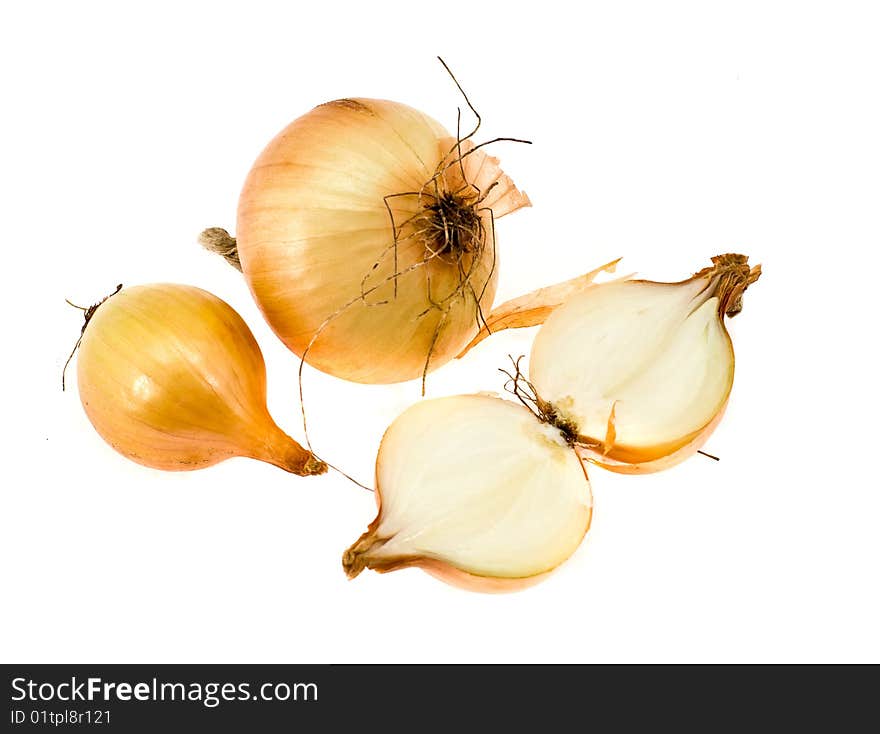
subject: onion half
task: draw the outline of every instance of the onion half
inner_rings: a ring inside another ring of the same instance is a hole
[[[697,451],[720,421],[734,381],[734,349],[723,319],[740,312],[742,292],[760,276],[760,266],[750,269],[745,256],[732,254],[713,257],[713,265],[685,281],[673,284],[628,279],[591,286],[553,311],[539,331],[530,356],[529,378],[541,412],[573,427],[581,455],[610,470],[628,473],[653,472],[680,462]]]
[[[556,428],[540,421],[519,405],[491,396],[471,395],[428,400],[412,406],[394,421],[383,438],[376,464],[378,516],[355,544],[343,555],[343,568],[352,579],[366,567],[381,572],[417,566],[449,583],[480,591],[511,591],[537,582],[572,555],[589,528],[592,509],[591,493],[584,466]]]

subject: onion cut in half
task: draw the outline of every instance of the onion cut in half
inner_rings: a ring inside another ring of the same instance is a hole
[[[343,568],[351,579],[367,568],[384,572],[417,566],[451,584],[482,591],[511,591],[536,583],[566,560],[577,548],[590,526],[592,503],[590,487],[583,464],[557,428],[540,421],[520,405],[492,396],[470,395],[426,400],[408,409],[395,420],[384,435],[376,462],[378,515],[358,541],[343,555]]]
[[[529,364],[529,381],[540,413],[571,431],[582,457],[605,468],[626,473],[654,472],[682,461],[698,450],[721,420],[734,380],[734,349],[723,319],[742,310],[741,293],[760,276],[760,265],[750,269],[745,256],[730,254],[714,257],[712,266],[679,283],[658,283],[640,280],[612,281],[587,288],[551,312],[534,341]]]

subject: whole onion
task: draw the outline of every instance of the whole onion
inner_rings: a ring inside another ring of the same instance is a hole
[[[479,330],[483,312],[488,313],[494,299],[499,269],[495,220],[530,203],[498,166],[498,161],[468,139],[459,140],[426,114],[397,102],[360,98],[335,100],[319,106],[291,123],[263,150],[247,177],[239,201],[236,241],[217,228],[203,233],[202,242],[239,263],[253,296],[271,327],[291,350],[322,371],[357,382],[390,383],[417,378],[454,357]]]

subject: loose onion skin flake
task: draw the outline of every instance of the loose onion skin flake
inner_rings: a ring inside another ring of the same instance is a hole
[[[80,399],[90,421],[107,443],[129,459],[153,468],[175,471],[203,468],[237,455],[261,460],[301,476],[326,472],[326,465],[284,433],[270,416],[266,404],[266,372],[262,354],[250,330],[235,310],[214,295],[189,285],[155,284],[125,288],[86,312],[86,321],[79,346],[77,370]]]
[[[262,152],[247,177],[239,201],[236,240],[217,228],[203,232],[201,242],[239,266],[267,322],[289,349],[320,370],[358,383],[393,383],[420,377],[453,358],[479,330],[481,313],[490,311],[499,275],[495,220],[530,203],[490,156],[468,139],[459,141],[432,118],[404,104],[383,100],[361,98],[336,100],[319,106],[288,125]]]
[[[351,579],[367,568],[382,572],[417,566],[453,585],[480,591],[512,591],[538,582],[573,554],[589,528],[592,510],[590,486],[583,464],[558,431],[515,403],[489,396],[471,395],[427,400],[412,406],[394,421],[383,438],[376,464],[376,494],[380,512],[365,534],[343,555],[343,568]]]

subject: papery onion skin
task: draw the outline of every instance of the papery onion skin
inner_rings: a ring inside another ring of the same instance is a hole
[[[270,416],[266,405],[266,372],[262,354],[249,328],[233,308],[211,293],[188,285],[154,284],[125,288],[99,305],[84,328],[77,364],[79,395],[89,420],[104,440],[125,457],[158,470],[181,471],[203,468],[237,455],[255,458],[300,475],[324,473],[327,466],[282,431]]]
[[[246,179],[239,202],[236,238],[240,264],[253,296],[270,326],[289,349],[323,372],[363,383],[392,383],[416,378],[452,359],[478,330],[479,311],[488,312],[494,299],[498,274],[497,235],[492,221],[530,202],[498,168],[498,161],[478,149],[433,178],[457,156],[455,141],[437,121],[406,105],[383,100],[358,98],[338,100],[318,106],[289,125],[263,150]],[[483,232],[481,246],[461,256],[465,271],[470,273],[465,287],[452,253],[428,257],[437,243],[425,245],[425,232],[439,220],[437,212],[426,215],[427,207],[437,204],[438,191],[454,197],[470,226]],[[392,219],[399,231],[396,249]],[[461,150],[474,148],[468,140]]]
[[[467,590],[488,593],[504,593],[525,589],[547,578],[568,556],[560,557],[548,566],[527,574],[510,576],[477,573],[457,565],[449,559],[428,553],[420,554],[382,555],[382,546],[395,538],[380,536],[382,524],[388,519],[384,514],[381,479],[387,463],[396,461],[388,444],[398,439],[393,432],[401,434],[412,430],[414,422],[410,419],[415,412],[432,410],[431,403],[444,403],[456,409],[462,420],[461,431],[466,434],[465,441],[478,438],[468,433],[467,410],[482,411],[494,410],[502,406],[511,418],[507,423],[499,425],[499,430],[517,430],[524,425],[535,431],[556,431],[542,425],[521,406],[493,397],[481,395],[469,395],[425,401],[404,412],[386,432],[377,459],[376,497],[378,513],[366,532],[343,555],[343,566],[349,578],[355,578],[365,567],[383,574],[405,568],[416,567],[449,584]],[[589,530],[592,518],[592,498],[585,468],[568,446],[560,446],[556,461],[561,457],[576,469],[583,498],[571,512],[581,512],[578,536],[567,551],[569,556]],[[549,468],[537,463],[534,470],[548,469],[548,503],[557,489],[550,477]],[[432,445],[431,451],[443,452],[447,447],[443,445],[443,424],[438,427],[437,445]],[[492,523],[505,518],[493,516]],[[511,494],[515,493],[516,487],[510,486]],[[545,459],[549,463],[555,459]]]

